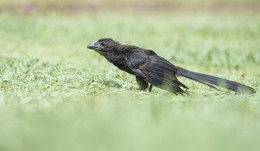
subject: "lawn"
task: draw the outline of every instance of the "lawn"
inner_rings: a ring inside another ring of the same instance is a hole
[[[203,13],[187,14],[166,12],[158,13],[131,13],[127,12],[121,13],[112,10],[101,12],[87,12],[76,14],[61,13],[57,12],[21,14],[5,11],[0,13],[0,151],[44,151],[48,150],[55,151],[108,151],[136,150],[167,151],[171,150],[240,151],[248,150],[255,151],[260,150],[260,95],[259,90],[260,78],[260,14],[207,14]],[[110,37],[122,43],[132,44],[145,48],[153,49],[158,54],[175,64],[191,70],[214,75],[239,82],[254,87],[258,93],[251,95],[246,94],[238,95],[228,91],[217,92],[212,89],[186,79],[180,78],[182,82],[190,88],[189,95],[178,96],[154,87],[152,93],[139,91],[134,77],[123,72],[114,67],[99,55],[91,50],[86,49],[87,43],[104,37]]]

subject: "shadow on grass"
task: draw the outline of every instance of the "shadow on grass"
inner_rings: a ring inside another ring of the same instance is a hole
[[[111,80],[105,80],[101,83],[104,85],[108,87],[120,88],[124,87],[123,86],[116,82]]]
[[[111,88],[124,89],[131,91],[142,91],[136,86],[126,86],[123,84],[119,84],[119,83],[112,80],[105,80],[101,83],[107,87]]]

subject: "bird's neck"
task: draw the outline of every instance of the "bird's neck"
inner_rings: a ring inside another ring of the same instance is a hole
[[[132,50],[137,49],[135,48],[139,48],[138,47],[130,45],[118,45],[117,47],[112,50],[108,51],[107,52],[104,56],[107,60],[116,65],[116,64],[120,64],[125,61],[126,61],[126,56],[129,56],[132,52]]]
[[[122,59],[123,58],[124,58],[122,54],[120,55],[121,54],[117,53],[117,51],[109,51],[111,52],[107,52],[104,56],[106,59],[112,63],[118,62],[117,61]]]
[[[110,62],[120,69],[125,71],[131,74],[133,74],[133,73],[129,68],[127,65],[127,55],[128,57],[130,52],[131,54],[131,47],[127,49],[127,47],[118,47],[117,49],[110,51],[103,56]],[[123,46],[125,45],[120,45]]]

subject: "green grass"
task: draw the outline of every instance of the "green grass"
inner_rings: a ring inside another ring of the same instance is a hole
[[[48,2],[61,3],[61,4],[66,3],[71,3],[71,1],[69,0],[25,0],[21,1],[17,0],[11,0],[7,1],[3,0],[0,0],[0,3],[3,4],[9,4],[26,3],[44,3]],[[220,2],[228,2],[243,3],[254,2],[258,2],[258,0],[220,0],[222,1],[216,0],[176,0],[173,2],[178,2],[195,3],[203,3]],[[114,3],[118,4],[128,2],[139,2],[140,4],[140,1],[136,0],[123,0],[125,1],[119,0],[106,0],[100,1],[82,0],[75,0],[73,2],[93,3],[100,3],[109,4]],[[142,2],[157,2],[159,1],[153,0],[146,0]],[[161,0],[161,2],[172,2],[174,1],[168,0]]]
[[[260,95],[259,91],[260,79],[260,44],[260,16],[212,15],[200,14],[189,16],[177,14],[150,14],[143,15],[135,14],[95,13],[76,15],[68,15],[51,13],[47,14],[38,14],[20,15],[9,13],[1,13],[0,18],[0,123],[0,151],[22,151],[39,150],[69,151],[104,150],[130,150],[217,150],[238,151],[243,150],[258,151],[260,147],[259,143],[260,135]],[[94,52],[85,48],[88,43],[103,37],[111,37],[123,43],[132,44],[152,49],[175,64],[192,70],[215,75],[240,82],[254,87],[258,93],[251,95],[236,95],[230,91],[218,92],[183,78],[179,79],[190,88],[190,94],[186,96],[178,96],[156,88],[151,93],[139,91],[134,77],[116,69],[103,58]]]

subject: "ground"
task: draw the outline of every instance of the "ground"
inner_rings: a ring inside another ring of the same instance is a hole
[[[254,1],[249,4],[241,5],[243,11],[226,11],[218,13],[218,9],[190,12],[179,10],[175,11],[168,8],[165,12],[158,8],[139,10],[130,9],[121,13],[109,7],[105,10],[84,10],[74,13],[69,11],[53,10],[21,12],[19,8],[3,8],[3,6],[16,6],[14,2],[2,6],[0,10],[0,116],[0,151],[22,151],[39,150],[67,151],[104,150],[188,150],[219,150],[238,151],[243,150],[258,151],[260,147],[259,143],[260,137],[260,95],[259,90],[260,78],[260,16],[258,10],[251,8],[251,3],[255,4],[254,8],[260,5]],[[105,37],[110,37],[122,43],[132,44],[145,48],[153,49],[156,53],[175,64],[191,70],[214,75],[246,84],[255,88],[258,93],[251,95],[247,94],[237,95],[229,91],[217,92],[212,89],[186,79],[180,78],[182,82],[190,88],[189,95],[181,96],[156,88],[151,92],[139,91],[134,77],[117,69],[94,51],[86,49],[87,43]]]

